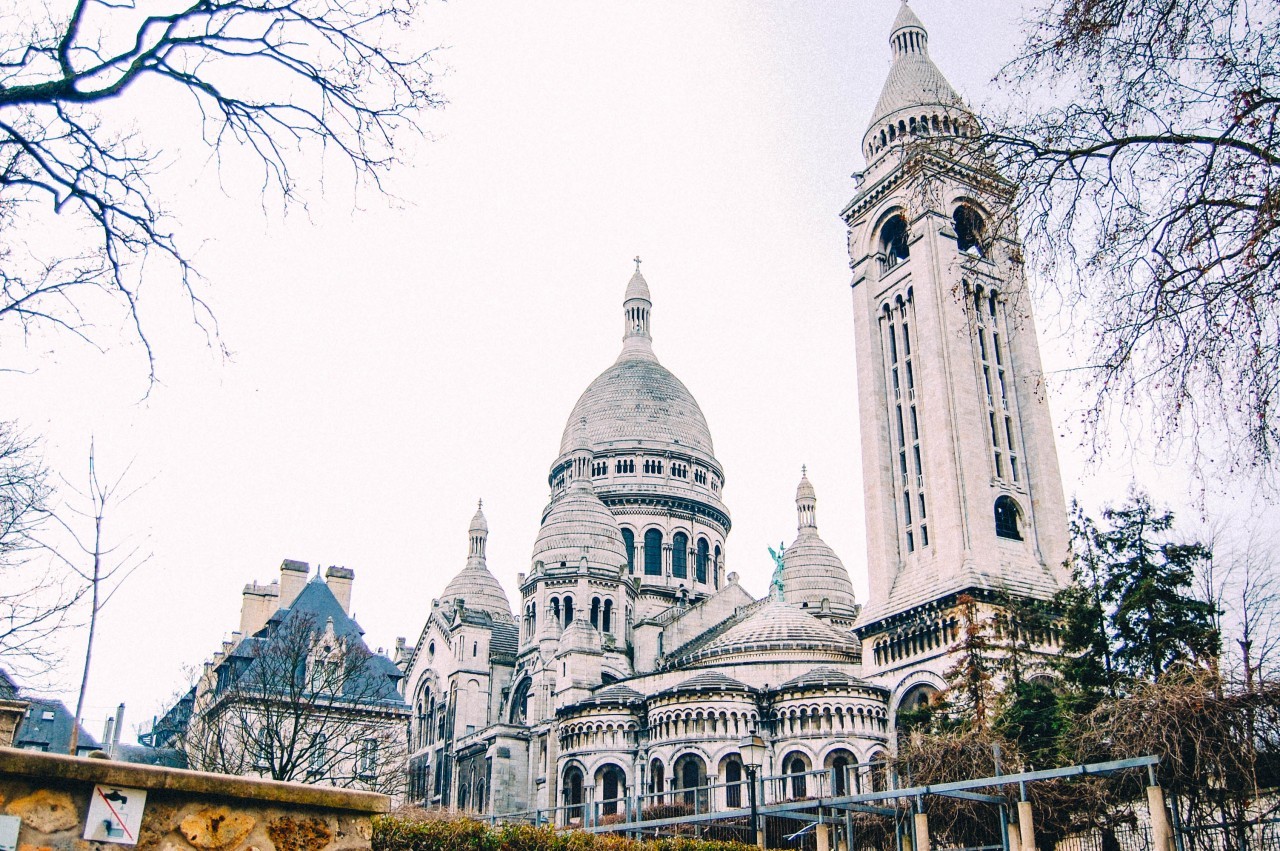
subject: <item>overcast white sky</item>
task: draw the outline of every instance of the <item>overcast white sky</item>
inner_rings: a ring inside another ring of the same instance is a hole
[[[576,397],[618,354],[621,296],[638,253],[653,294],[655,351],[701,402],[727,476],[724,497],[735,520],[726,557],[751,591],[762,594],[772,568],[766,547],[795,536],[794,489],[804,463],[818,491],[820,532],[842,557],[863,600],[866,583],[848,263],[839,211],[851,195],[860,139],[889,65],[888,31],[898,0],[546,2],[457,0],[425,6],[421,30],[443,46],[441,87],[451,105],[427,118],[434,141],[415,145],[390,183],[403,205],[370,194],[353,201],[339,182],[312,198],[309,214],[264,214],[252,181],[205,162],[196,145],[181,149],[161,186],[210,284],[206,293],[234,356],[223,363],[158,287],[150,287],[143,307],[155,321],[161,383],[144,402],[145,368],[138,351],[122,346],[102,355],[64,339],[32,339],[24,353],[38,372],[0,376],[5,415],[46,436],[48,462],[78,483],[91,434],[97,437],[100,467],[148,484],[112,520],[155,554],[104,610],[85,725],[96,737],[117,702],[126,701],[128,731],[143,725],[238,623],[241,587],[274,578],[284,557],[355,569],[354,609],[373,648],[416,637],[433,598],[465,561],[467,523],[481,496],[490,524],[489,565],[514,598],[515,573],[526,570],[562,428]],[[975,106],[999,99],[987,82],[1017,46],[1019,2],[915,0],[937,65]],[[1068,389],[1053,397],[1067,492],[1092,504],[1121,495],[1134,475],[1190,519],[1196,490],[1175,467],[1156,472],[1121,449],[1090,467],[1069,420],[1080,400]],[[73,706],[84,633],[68,633],[68,661],[52,691]],[[1047,365],[1055,381],[1070,363],[1048,317],[1041,317]],[[138,119],[153,128],[182,113],[154,91]],[[1231,502],[1211,495],[1208,508],[1247,518],[1264,506],[1239,494]]]

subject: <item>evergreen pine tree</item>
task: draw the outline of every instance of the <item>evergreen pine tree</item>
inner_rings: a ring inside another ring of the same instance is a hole
[[[1220,649],[1220,637],[1215,621],[1216,611],[1213,604],[1196,598],[1192,592],[1197,568],[1207,561],[1211,551],[1200,543],[1179,544],[1154,540],[1172,528],[1174,517],[1172,512],[1156,510],[1145,493],[1134,492],[1125,506],[1105,509],[1104,516],[1111,527],[1100,536],[1109,562],[1101,589],[1103,598],[1112,608],[1110,622],[1117,644],[1114,658],[1119,668],[1131,676],[1156,680],[1181,661],[1203,664],[1215,661]]]

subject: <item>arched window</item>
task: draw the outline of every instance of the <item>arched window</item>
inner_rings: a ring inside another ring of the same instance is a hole
[[[602,625],[602,630],[606,633],[612,633],[613,629],[612,619],[613,609],[613,601],[606,599],[603,606]]]
[[[328,762],[327,735],[321,731],[313,737],[311,745],[310,764],[308,773],[310,777],[321,777],[326,770]]]
[[[599,629],[600,627],[601,603],[599,597],[593,597],[590,610],[590,622],[593,627]]]
[[[681,532],[676,532],[672,539],[672,576],[680,578],[687,578],[687,563],[689,546],[688,536]]]
[[[994,510],[996,533],[999,537],[1015,540],[1023,540],[1020,528],[1020,511],[1015,501],[1007,495],[1001,495],[995,502]]]
[[[717,544],[714,550],[714,554],[713,571],[712,573],[714,586],[717,590],[720,586],[720,579],[722,560],[722,554],[721,547]]]
[[[552,597],[550,601],[551,611],[553,620],[559,623],[561,619],[561,612],[560,601],[558,597]]]
[[[959,251],[973,256],[982,257],[986,255],[985,223],[980,213],[968,204],[963,204],[956,207],[953,216],[953,222]]]
[[[880,233],[880,248],[885,257],[885,263],[887,267],[892,267],[909,258],[908,235],[906,220],[900,215],[893,215],[883,226]]]
[[[656,529],[650,529],[645,532],[644,539],[644,575],[658,576],[662,575],[662,532]]]
[[[703,584],[707,583],[708,565],[710,556],[709,545],[706,538],[700,537],[697,544],[696,565],[696,581]]]
[[[510,724],[522,724],[526,721],[528,710],[528,702],[531,683],[531,679],[525,678],[520,681],[512,695],[510,715]]]
[[[574,616],[574,602],[572,596],[566,595],[563,599],[563,624],[566,628],[573,620]]]
[[[629,574],[635,574],[635,537],[634,533],[631,529],[624,527],[621,531],[627,558],[627,566]]]

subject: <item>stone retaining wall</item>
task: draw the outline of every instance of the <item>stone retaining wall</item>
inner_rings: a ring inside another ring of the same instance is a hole
[[[0,814],[21,818],[17,851],[126,851],[130,848],[164,851],[369,851],[372,814],[389,811],[390,799],[380,794],[122,763],[107,760],[56,755],[0,747]],[[134,845],[83,840],[91,795],[96,784],[148,790],[141,825]]]

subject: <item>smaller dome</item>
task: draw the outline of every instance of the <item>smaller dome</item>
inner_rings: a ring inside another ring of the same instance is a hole
[[[532,559],[553,568],[563,562],[569,565],[578,565],[584,555],[592,566],[620,567],[628,562],[619,526],[614,516],[593,492],[587,479],[579,479],[554,499],[543,520],[533,551]]]
[[[807,477],[807,468],[802,465],[802,477],[797,488],[796,497],[797,502],[804,500],[816,500],[816,494],[815,489]]]
[[[480,499],[477,510],[471,521],[469,529],[469,533],[483,533],[487,534],[489,530],[485,516],[482,509],[484,502]]]
[[[484,566],[473,565],[465,568],[454,577],[445,588],[441,596],[442,603],[453,604],[455,600],[461,599],[467,608],[483,610],[493,614],[499,614],[511,617],[511,608],[504,590],[492,573]]]
[[[630,301],[636,299],[647,301],[651,301],[650,292],[646,281],[639,269],[639,265],[629,281],[625,292],[624,301]]]
[[[857,611],[857,603],[850,577],[840,558],[818,535],[815,528],[803,529],[794,543],[783,554],[783,570],[781,576],[785,600],[815,614],[821,613],[823,599],[828,602],[830,613],[851,618]]]

